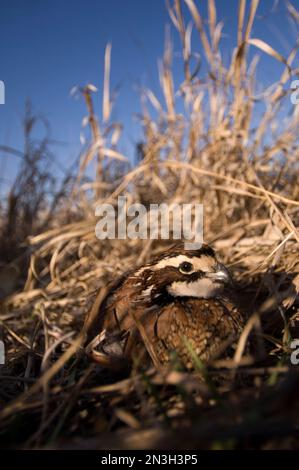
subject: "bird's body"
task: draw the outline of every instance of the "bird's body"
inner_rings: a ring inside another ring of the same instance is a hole
[[[118,355],[130,360],[137,359],[142,360],[146,356],[151,356],[152,360],[164,364],[177,357],[187,368],[192,366],[190,348],[202,361],[207,361],[217,355],[224,346],[232,343],[240,333],[244,321],[238,309],[225,293],[224,286],[230,282],[230,277],[226,268],[218,262],[213,250],[205,244],[198,250],[184,250],[181,246],[167,251],[149,263],[126,275],[109,294],[100,311],[101,329],[106,331],[106,339],[102,345],[102,350],[105,354]],[[117,333],[122,340],[116,342]]]

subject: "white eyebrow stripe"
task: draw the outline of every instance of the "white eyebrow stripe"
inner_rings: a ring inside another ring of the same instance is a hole
[[[155,265],[153,267],[154,270],[162,269],[168,266],[177,267],[183,262],[185,261],[190,262],[192,262],[191,258],[188,257],[184,255],[178,255],[178,256],[167,258],[161,260]]]
[[[182,262],[189,262],[193,265],[195,270],[199,270],[208,272],[217,262],[213,257],[209,256],[203,255],[199,257],[189,257],[185,255],[178,255],[178,256],[167,258],[160,260],[157,264],[153,266],[153,269],[156,270],[162,269],[168,266],[170,266],[178,268]]]

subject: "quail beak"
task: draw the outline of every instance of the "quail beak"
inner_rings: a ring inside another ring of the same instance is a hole
[[[214,272],[207,273],[207,277],[209,277],[209,278],[222,283],[232,285],[233,283],[231,276],[228,270],[225,266],[220,263],[218,263],[217,268],[218,269]]]

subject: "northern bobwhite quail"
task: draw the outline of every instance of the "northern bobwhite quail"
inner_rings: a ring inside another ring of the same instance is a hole
[[[168,363],[175,357],[188,368],[192,367],[190,356],[190,347],[201,360],[209,361],[226,345],[231,344],[240,334],[244,320],[242,315],[228,293],[232,290],[226,287],[231,285],[231,277],[226,267],[217,260],[214,250],[206,244],[197,250],[185,250],[182,244],[163,253],[147,264],[125,275],[108,295],[101,307],[99,314],[99,331],[105,331],[104,339],[100,345],[99,351],[103,354],[131,361],[135,359],[143,360],[143,356],[151,357],[153,361],[158,360],[160,364]]]

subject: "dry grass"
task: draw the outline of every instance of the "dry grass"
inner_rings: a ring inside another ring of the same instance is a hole
[[[181,39],[184,80],[176,90],[172,73],[172,45],[167,36],[164,56],[160,66],[160,79],[164,100],[160,102],[151,90],[143,90],[141,123],[144,137],[139,145],[140,163],[133,169],[117,147],[123,126],[111,121],[110,59],[111,45],[106,48],[102,122],[96,117],[92,97],[94,89],[91,85],[79,90],[86,102],[92,139],[81,159],[75,182],[69,174],[61,190],[56,193],[52,207],[46,207],[39,164],[46,153],[42,147],[37,154],[27,147],[27,159],[3,212],[1,245],[7,256],[0,273],[2,298],[0,318],[1,330],[6,346],[7,362],[0,370],[0,433],[2,446],[78,448],[289,448],[297,446],[299,417],[298,403],[299,379],[297,368],[290,365],[290,340],[298,337],[299,307],[298,297],[299,287],[299,186],[298,107],[290,105],[290,82],[297,72],[293,68],[297,46],[284,58],[269,45],[251,36],[258,0],[252,0],[247,14],[245,0],[239,2],[238,29],[229,64],[223,62],[221,48],[221,24],[218,20],[214,1],[209,1],[208,18],[204,21],[194,0],[176,0],[169,7],[170,17]],[[195,360],[195,372],[191,374],[173,370],[141,371],[137,363],[128,376],[101,368],[86,356],[84,346],[96,309],[109,282],[129,268],[140,264],[167,245],[166,241],[126,240],[96,241],[94,209],[99,202],[117,203],[117,195],[126,195],[129,201],[147,204],[154,202],[203,202],[205,213],[205,241],[212,243],[232,270],[239,285],[246,310],[251,313],[233,359],[219,359],[204,367]],[[248,61],[248,50],[253,47],[281,62],[282,72],[278,82],[257,95],[255,79],[257,60]],[[191,28],[185,21],[190,14],[194,25],[193,35],[198,34],[207,65],[207,71],[200,70],[201,59],[191,51]],[[95,178],[92,182],[84,176],[93,162]],[[253,337],[254,351],[249,355],[246,345],[249,336]],[[289,4],[289,12],[298,26],[298,12]],[[283,121],[280,111],[290,109]],[[95,305],[93,293],[97,288],[99,292]],[[33,160],[36,179],[30,171]]]

